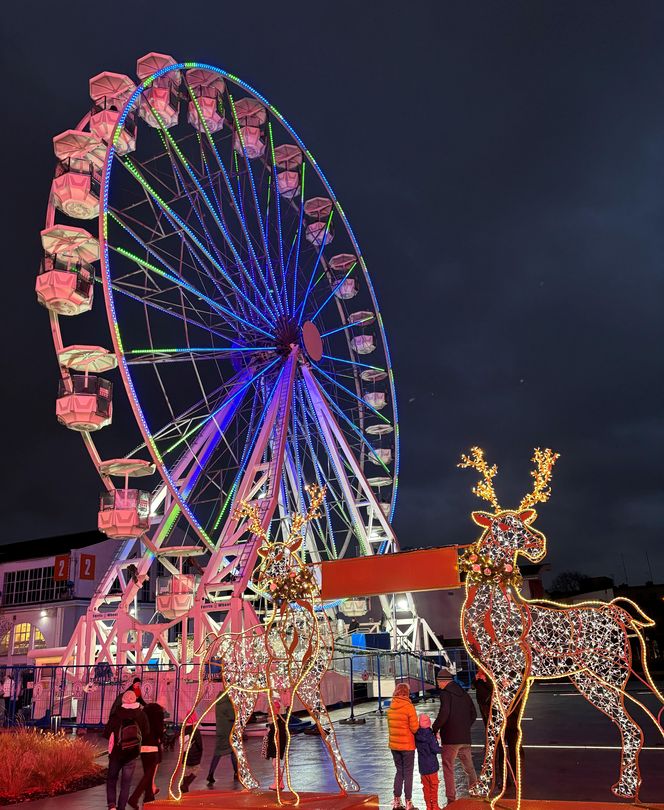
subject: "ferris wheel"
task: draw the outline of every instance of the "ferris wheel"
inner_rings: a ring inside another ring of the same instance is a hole
[[[137,80],[107,71],[90,79],[91,112],[74,128],[53,139],[57,161],[42,239],[44,255],[36,287],[38,299],[49,311],[61,376],[56,408],[59,421],[81,435],[106,488],[99,511],[99,528],[119,543],[116,554],[72,640],[63,661],[143,663],[158,655],[174,663],[185,662],[210,631],[237,630],[256,617],[262,595],[251,590],[258,543],[233,516],[241,500],[257,505],[263,528],[273,534],[288,526],[291,514],[307,509],[306,484],[326,486],[327,498],[321,518],[307,526],[302,549],[308,563],[398,550],[391,525],[398,485],[399,435],[394,381],[384,326],[368,270],[346,216],[321,169],[284,117],[252,87],[220,68],[151,52],[137,61]],[[380,598],[386,624],[410,646],[417,646],[420,628],[411,596],[398,621],[393,600]],[[141,623],[131,610],[136,595],[157,562],[161,572],[153,620]],[[109,374],[117,366],[127,398],[115,396]],[[180,646],[174,648],[168,632],[180,625]],[[93,308],[107,318],[79,317]],[[129,480],[141,475],[148,484],[132,486]]]

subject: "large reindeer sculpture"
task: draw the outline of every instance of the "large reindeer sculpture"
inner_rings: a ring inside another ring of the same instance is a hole
[[[238,760],[238,770],[241,782],[248,790],[260,787],[248,763],[243,741],[243,732],[261,694],[266,696],[272,722],[276,724],[275,695],[289,703],[285,719],[287,726],[292,712],[292,701],[297,697],[313,719],[331,756],[336,780],[342,792],[359,790],[359,786],[352,778],[342,757],[334,730],[321,695],[321,681],[330,664],[333,652],[333,638],[330,622],[322,606],[319,588],[311,571],[302,561],[298,553],[305,525],[318,517],[325,495],[323,488],[313,485],[306,488],[311,502],[306,515],[295,514],[287,539],[271,541],[262,526],[256,507],[243,503],[236,513],[236,520],[247,518],[247,530],[263,540],[258,552],[261,561],[254,576],[255,589],[269,600],[270,605],[265,624],[252,626],[239,633],[225,633],[207,639],[208,644],[201,668],[202,673],[211,660],[221,662],[221,674],[224,690],[202,715],[198,723],[226,692],[235,706],[236,718],[231,735],[231,743]],[[288,733],[285,754],[285,771],[288,788],[294,792],[290,780],[289,757],[290,737]],[[194,707],[198,705],[203,693],[203,682],[201,677]],[[281,804],[281,778],[276,778],[277,801]],[[280,759],[279,736],[275,734],[278,764]],[[170,792],[177,799],[179,790]],[[181,742],[181,760],[185,748]]]
[[[470,790],[473,795],[487,797],[493,788],[497,745],[503,745],[503,789],[493,800],[492,808],[505,791],[509,758],[505,746],[506,721],[512,711],[518,711],[518,746],[522,737],[520,724],[531,684],[536,680],[568,677],[581,694],[615,723],[621,735],[622,747],[619,781],[611,788],[616,796],[636,799],[641,781],[637,760],[643,744],[643,732],[625,708],[625,688],[633,669],[629,637],[639,638],[644,673],[653,692],[664,703],[648,672],[641,629],[655,624],[632,601],[619,597],[608,603],[584,602],[569,607],[545,600],[532,601],[522,597],[517,559],[520,555],[537,564],[546,554],[546,537],[531,526],[537,516],[533,505],[549,500],[552,469],[559,455],[548,449],[534,451],[534,487],[515,510],[501,509],[492,484],[498,468],[487,464],[481,449],[473,447],[470,456],[462,455],[459,466],[477,470],[482,477],[472,492],[492,504],[493,512],[474,511],[472,518],[483,530],[482,537],[463,554],[459,568],[466,572],[466,595],[462,610],[462,634],[467,651],[493,683],[493,698],[487,727],[485,760],[477,784]],[[521,762],[517,755],[515,779],[518,809],[521,795]],[[639,702],[631,698],[644,709],[664,736],[657,719]]]

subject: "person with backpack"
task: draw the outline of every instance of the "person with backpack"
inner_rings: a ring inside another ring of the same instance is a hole
[[[164,725],[165,709],[159,704],[155,702],[146,705],[144,711],[149,723],[149,734],[143,737],[140,752],[144,774],[127,802],[134,810],[138,810],[140,798],[143,794],[144,803],[154,801],[158,789],[155,788],[154,781],[158,766],[162,759],[162,743],[164,732]]]
[[[150,731],[149,723],[144,711],[137,701],[135,692],[131,688],[122,694],[122,705],[110,716],[103,735],[109,740],[109,764],[107,780],[107,800],[108,810],[125,810],[130,792],[131,783],[143,740],[148,738]],[[118,798],[117,791],[118,778],[120,781],[120,792]]]
[[[439,732],[442,746],[442,766],[447,800],[448,804],[456,800],[456,790],[454,774],[455,761],[458,757],[468,778],[470,788],[477,782],[477,776],[472,759],[471,746],[471,727],[477,716],[475,705],[467,692],[454,681],[452,673],[447,668],[441,668],[437,675],[437,682],[440,692],[440,709],[432,728],[434,734]]]

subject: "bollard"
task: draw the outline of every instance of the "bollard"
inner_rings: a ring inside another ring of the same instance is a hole
[[[50,719],[50,729],[52,733],[56,734],[61,731],[61,719],[62,721],[61,715],[52,715]]]
[[[350,662],[350,715],[348,718],[340,720],[340,724],[350,725],[366,724],[366,718],[356,718],[354,712],[354,683],[353,658],[351,655]]]
[[[377,669],[377,680],[378,702],[378,714],[383,715],[382,701],[381,686],[381,678],[380,659],[380,655],[376,655]]]

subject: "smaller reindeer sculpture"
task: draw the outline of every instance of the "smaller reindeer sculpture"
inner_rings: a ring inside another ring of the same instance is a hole
[[[462,610],[462,634],[467,651],[493,683],[493,695],[486,733],[485,760],[477,783],[470,791],[474,796],[489,797],[495,781],[494,767],[498,744],[503,745],[503,789],[492,801],[492,808],[505,791],[509,758],[505,743],[506,722],[512,712],[518,711],[518,750],[521,739],[521,720],[531,684],[536,680],[568,677],[584,698],[608,716],[617,726],[622,742],[620,777],[612,789],[616,796],[636,799],[641,781],[637,758],[643,745],[643,732],[625,708],[625,688],[633,669],[629,637],[638,637],[647,684],[660,701],[664,702],[648,671],[641,629],[655,624],[630,600],[619,597],[608,603],[590,601],[567,607],[547,600],[531,601],[520,593],[521,576],[516,562],[519,555],[536,564],[546,555],[546,537],[531,526],[537,516],[533,505],[547,501],[550,495],[549,483],[558,455],[547,449],[534,451],[534,487],[515,510],[501,509],[492,483],[498,468],[487,464],[482,449],[473,446],[470,456],[462,455],[459,467],[474,468],[482,476],[472,492],[492,505],[494,512],[473,512],[472,519],[483,531],[479,540],[467,549],[460,562],[460,569],[466,572],[466,595]],[[515,775],[518,810],[521,796],[521,762],[517,754]],[[631,698],[643,708],[664,736],[657,719],[638,701]]]
[[[270,601],[265,623],[246,628],[241,633],[226,633],[208,637],[201,673],[213,659],[220,662],[224,689],[215,702],[207,708],[201,719],[226,692],[235,706],[236,718],[231,734],[231,743],[237,757],[240,780],[247,789],[260,787],[250,768],[243,742],[243,732],[261,694],[266,695],[271,721],[276,724],[275,694],[287,702],[286,726],[291,717],[292,701],[297,697],[313,719],[331,756],[336,780],[342,792],[359,790],[359,786],[350,775],[341,754],[334,729],[321,696],[321,681],[330,664],[333,652],[333,641],[330,622],[323,608],[319,588],[311,571],[303,562],[298,552],[306,524],[319,517],[319,509],[325,497],[325,489],[312,485],[307,488],[311,503],[306,515],[295,514],[288,535],[284,540],[270,540],[262,525],[256,506],[243,503],[234,515],[237,520],[247,518],[246,529],[262,541],[258,551],[260,562],[254,574],[255,589]],[[289,763],[290,736],[288,733],[285,751],[285,771],[288,788],[292,791]],[[281,805],[281,774],[275,773],[277,800]],[[203,682],[201,676],[194,708],[198,705],[203,693]],[[275,734],[277,771],[280,758],[279,735]],[[171,796],[179,799],[179,794],[171,789]]]

